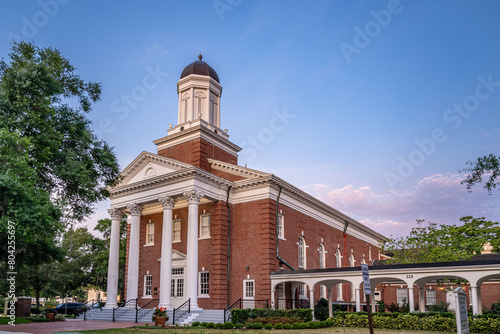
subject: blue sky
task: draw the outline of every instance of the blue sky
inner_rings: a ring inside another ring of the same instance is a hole
[[[459,173],[467,161],[492,153],[499,155],[500,57],[500,3],[496,1],[298,1],[284,0],[262,1],[236,0],[180,1],[106,1],[43,0],[39,1],[2,1],[0,16],[0,57],[7,57],[11,38],[22,38],[60,49],[85,80],[103,83],[102,99],[89,114],[96,132],[114,147],[123,169],[143,150],[156,152],[152,140],[165,136],[168,124],[177,122],[177,101],[176,84],[183,68],[199,55],[217,71],[223,88],[221,104],[222,127],[229,129],[230,140],[244,148],[240,155],[240,164],[276,174],[385,235],[403,235],[416,226],[415,219],[424,219],[443,224],[455,224],[464,215],[483,216],[490,220],[500,220],[499,194],[488,195],[479,185],[470,194],[459,183],[465,176]],[[107,202],[98,204],[96,214],[88,221],[91,228],[97,219],[106,216]],[[278,129],[270,126],[278,114],[283,123]]]

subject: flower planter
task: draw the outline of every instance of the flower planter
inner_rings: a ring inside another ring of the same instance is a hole
[[[49,319],[50,321],[54,321],[55,313],[46,313],[45,315],[46,319]]]
[[[159,326],[164,327],[167,320],[168,320],[167,317],[156,316],[154,319],[155,323],[155,326]]]

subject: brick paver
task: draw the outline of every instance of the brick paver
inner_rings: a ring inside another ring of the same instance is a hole
[[[51,334],[55,332],[87,330],[117,328],[124,328],[139,325],[134,323],[116,322],[96,321],[68,320],[61,322],[44,322],[25,324],[16,324],[15,326],[7,325],[0,325],[0,334],[5,333],[17,332],[18,333],[45,334]]]

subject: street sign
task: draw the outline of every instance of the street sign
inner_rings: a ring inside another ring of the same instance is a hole
[[[361,264],[362,273],[363,279],[363,283],[364,291],[365,295],[371,295],[371,287],[369,278],[369,274],[368,265],[366,264]]]

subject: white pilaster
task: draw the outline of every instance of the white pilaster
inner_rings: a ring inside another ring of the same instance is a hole
[[[273,288],[271,291],[271,309],[276,309],[275,304],[275,291]]]
[[[327,292],[328,290],[328,295],[329,313],[329,318],[333,316],[333,309],[332,305],[333,299],[333,287],[329,286]]]
[[[477,287],[477,291],[478,307],[478,314],[482,314],[482,300],[481,291],[481,287]]]
[[[160,288],[159,307],[172,308],[171,299],[171,288],[172,266],[172,214],[175,202],[173,198],[168,196],[166,196],[159,199],[163,207],[163,217],[162,236],[161,257],[160,280]]]
[[[191,298],[191,309],[199,309],[197,302],[198,288],[198,207],[200,200],[203,196],[203,194],[196,190],[183,193],[188,202],[188,224],[187,247],[186,270],[186,292],[185,296],[186,300]]]
[[[478,301],[477,292],[477,288],[476,286],[472,286],[470,287],[471,297],[472,307],[473,311],[473,315],[477,315],[479,313],[478,308]]]
[[[413,287],[408,287],[408,293],[409,311],[410,313],[415,311],[414,302],[414,298]]]
[[[312,288],[314,287],[310,288],[309,293],[310,299],[309,297],[310,301],[310,307],[312,311],[313,309],[313,321],[315,320],[314,307],[314,288]]]
[[[419,311],[421,312],[425,312],[425,288],[423,287],[419,287]]]
[[[111,227],[110,243],[109,256],[108,273],[107,286],[107,301],[105,307],[107,309],[117,308],[117,294],[118,286],[119,264],[119,254],[120,232],[120,221],[122,216],[122,212],[117,209],[108,209],[108,213],[110,214],[112,220]]]
[[[355,287],[355,298],[356,308],[356,312],[360,312],[361,310],[361,305],[360,290],[359,285],[356,289]]]
[[[130,227],[131,225],[129,240],[128,264],[127,277],[127,293],[126,300],[137,299],[138,293],[139,267],[139,248],[140,224],[141,208],[139,204],[133,204],[127,207],[130,211],[131,216],[131,220]]]

